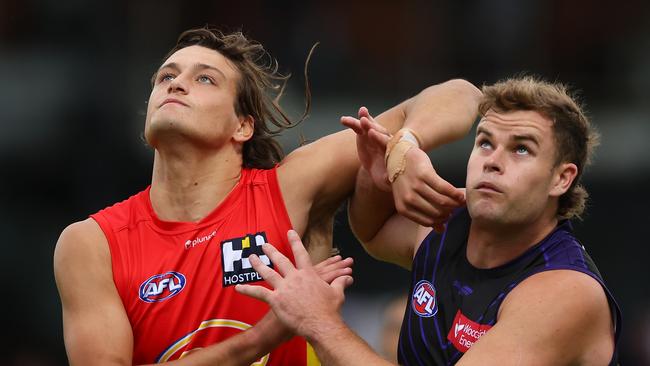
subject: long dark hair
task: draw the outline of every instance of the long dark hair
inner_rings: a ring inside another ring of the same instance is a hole
[[[206,26],[202,28],[187,30],[180,35],[176,44],[163,59],[165,60],[177,51],[183,48],[196,45],[208,48],[219,52],[236,66],[240,74],[238,83],[235,110],[239,116],[251,116],[254,120],[254,130],[253,135],[243,146],[243,167],[269,169],[281,161],[284,155],[281,145],[273,138],[284,130],[295,126],[307,118],[311,107],[311,94],[309,81],[307,73],[307,67],[316,44],[312,47],[307,58],[304,71],[305,81],[305,109],[301,117],[295,122],[291,120],[278,103],[291,74],[284,75],[278,72],[278,63],[264,48],[260,43],[249,39],[241,32],[226,33]],[[270,96],[275,92],[275,97]]]

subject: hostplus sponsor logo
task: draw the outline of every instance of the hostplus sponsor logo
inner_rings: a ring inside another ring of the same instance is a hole
[[[258,233],[238,238],[228,239],[221,243],[222,255],[223,277],[223,287],[264,280],[253,268],[248,258],[252,254],[256,254],[265,265],[273,268],[269,258],[262,252],[262,247],[267,241],[264,231]]]
[[[493,325],[486,324],[482,324],[475,322],[468,318],[458,309],[453,324],[448,334],[447,339],[454,345],[456,349],[464,353],[490,329]]]
[[[175,296],[182,291],[186,283],[186,279],[184,275],[178,272],[170,271],[152,276],[142,283],[139,288],[139,297],[143,302],[151,303],[163,301]]]
[[[412,309],[421,317],[432,317],[438,312],[438,306],[436,296],[436,291],[432,283],[426,280],[421,280],[416,285],[411,298]]]
[[[209,242],[216,234],[216,230],[206,235],[189,240],[188,239],[185,243],[185,249],[189,249],[201,244]]]

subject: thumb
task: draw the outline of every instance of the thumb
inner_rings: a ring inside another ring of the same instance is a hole
[[[346,288],[353,284],[353,278],[348,275],[344,275],[346,276],[341,276],[332,281],[331,286],[333,288],[339,292],[343,293]]]

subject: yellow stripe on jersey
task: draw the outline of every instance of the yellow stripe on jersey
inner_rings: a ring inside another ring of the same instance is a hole
[[[165,362],[171,359],[172,356],[185,346],[190,343],[196,333],[208,328],[219,327],[225,327],[237,329],[244,331],[252,326],[240,321],[228,319],[211,319],[202,322],[198,328],[176,342],[165,351],[163,355],[159,358],[157,362]],[[269,353],[259,360],[250,365],[253,366],[263,366],[267,364],[269,357]],[[183,352],[179,358],[182,358],[195,349],[188,349]]]
[[[320,366],[321,364],[312,346],[307,341],[307,366]]]

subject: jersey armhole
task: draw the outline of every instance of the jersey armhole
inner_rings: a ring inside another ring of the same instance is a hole
[[[519,279],[514,286],[512,286],[505,292],[505,296],[502,297],[502,301],[498,305],[496,312],[498,314],[500,307],[508,293],[519,284],[533,275],[544,272],[555,270],[573,270],[587,275],[599,283],[605,294],[610,308],[610,312],[614,328],[614,352],[612,358],[613,362],[618,356],[618,343],[621,332],[622,316],[619,305],[605,284],[603,280],[590,271],[582,267],[566,265],[557,265],[555,266],[551,266],[538,269],[529,273],[524,277]]]
[[[277,218],[284,227],[288,230],[294,228],[287,210],[282,192],[280,188],[277,176],[277,171],[278,165],[277,165],[271,169],[267,170],[267,181],[269,186],[270,192],[270,199],[276,208]]]
[[[120,255],[114,247],[117,243],[114,231],[113,231],[112,227],[104,215],[100,212],[90,215],[90,216],[98,225],[102,231],[106,239],[109,251],[111,263],[111,270],[113,281],[120,296],[124,302],[124,298],[121,290],[122,286],[119,286],[117,279],[115,275],[116,271],[116,258]]]

